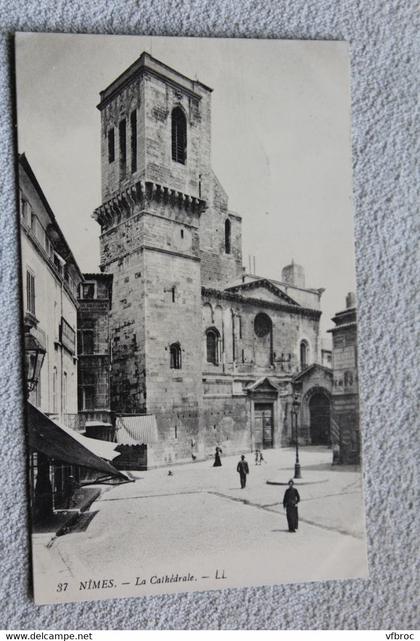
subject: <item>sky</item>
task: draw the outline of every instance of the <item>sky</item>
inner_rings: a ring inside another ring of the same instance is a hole
[[[212,166],[229,197],[229,209],[243,216],[243,264],[248,267],[248,255],[255,256],[256,274],[280,280],[282,267],[293,259],[305,267],[306,287],[323,288],[321,329],[332,327],[331,317],[345,307],[345,295],[355,289],[352,200],[349,63],[347,44],[340,42],[178,38],[50,34],[16,34],[16,79],[19,153],[25,153],[82,271],[99,272],[99,226],[90,216],[100,202],[100,134],[99,93],[145,51],[182,73],[213,88],[212,101]]]

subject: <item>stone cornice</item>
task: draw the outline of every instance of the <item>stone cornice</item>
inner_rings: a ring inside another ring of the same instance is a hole
[[[267,301],[259,299],[249,298],[228,290],[219,290],[206,287],[202,287],[202,296],[212,297],[250,305],[283,311],[310,318],[318,321],[322,313],[321,311],[285,303],[278,303],[271,301]]]
[[[138,246],[120,255],[116,256],[110,260],[106,261],[102,261],[100,264],[100,268],[104,269],[111,264],[132,254],[147,251],[157,252],[167,254],[196,262],[200,262],[200,258],[197,256],[183,253],[155,246],[147,245],[138,245]]]
[[[113,196],[100,206],[94,210],[92,216],[101,226],[107,229],[119,223],[119,218],[125,214],[129,218],[135,205],[154,201],[168,203],[191,212],[201,214],[204,210],[206,206],[206,201],[182,192],[151,181],[143,181],[141,180],[125,188],[120,190]]]

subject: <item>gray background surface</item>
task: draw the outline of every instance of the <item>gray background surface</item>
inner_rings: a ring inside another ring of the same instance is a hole
[[[327,629],[414,628],[419,626],[415,587],[416,515],[414,504],[417,383],[415,345],[416,245],[415,210],[419,192],[414,183],[416,104],[414,66],[414,35],[419,25],[411,0],[315,1],[311,0],[263,1],[184,0],[107,1],[0,0],[0,152],[1,174],[0,230],[1,240],[0,334],[1,498],[1,602],[0,627],[29,629],[196,628],[322,628]],[[351,43],[352,69],[354,192],[359,324],[359,348],[364,450],[364,483],[369,551],[370,579],[301,584],[239,590],[49,606],[34,607],[28,591],[29,556],[25,488],[24,442],[20,362],[18,269],[12,101],[12,34],[15,30],[197,36],[344,39]]]

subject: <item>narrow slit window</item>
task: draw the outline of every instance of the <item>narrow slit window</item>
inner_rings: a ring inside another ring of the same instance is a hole
[[[111,128],[108,132],[108,162],[110,163],[114,162],[115,158],[115,133],[114,128]]]
[[[137,114],[135,109],[131,114],[130,118],[131,134],[131,172],[133,173],[137,171]]]
[[[181,108],[177,107],[172,111],[171,125],[172,129],[172,159],[176,162],[183,164],[185,164],[186,160],[187,138],[187,128],[185,115]]]
[[[230,255],[231,251],[231,223],[229,219],[228,218],[225,222],[225,253]]]
[[[119,125],[119,140],[120,162],[120,177],[124,178],[126,174],[126,162],[127,158],[126,139],[126,121],[124,118]]]
[[[307,341],[302,341],[300,345],[300,363],[301,369],[307,368],[306,367],[308,363],[308,346],[306,342]]]

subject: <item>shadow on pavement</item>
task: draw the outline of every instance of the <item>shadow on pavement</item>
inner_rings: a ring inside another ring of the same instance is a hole
[[[67,526],[62,528],[59,533],[57,531],[57,536],[62,536],[66,534],[80,532],[85,532],[88,528],[90,524],[99,511],[89,512],[81,513],[75,521]]]
[[[360,466],[356,465],[333,465],[330,463],[321,463],[319,464],[312,464],[308,465],[304,464],[301,465],[303,475],[305,470],[316,471],[344,472],[354,472],[360,470]],[[278,468],[280,470],[288,470],[292,475],[293,473],[290,466],[287,466]]]

